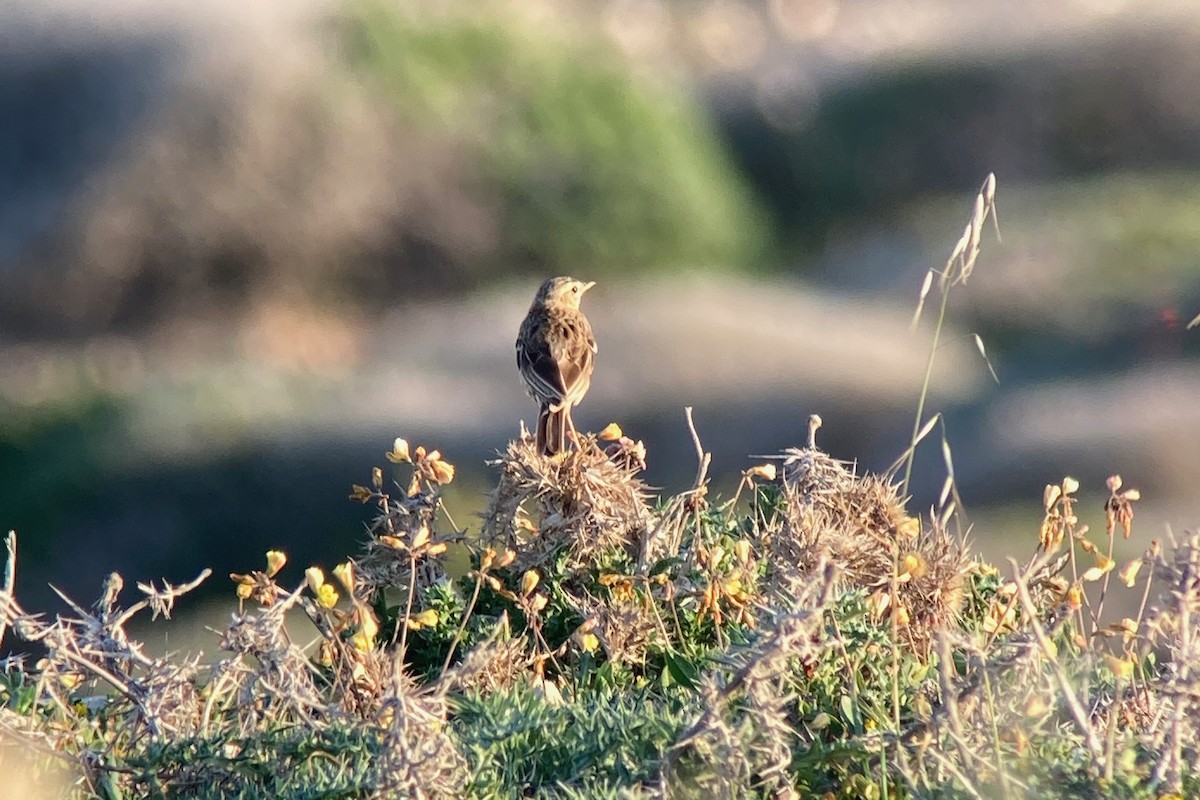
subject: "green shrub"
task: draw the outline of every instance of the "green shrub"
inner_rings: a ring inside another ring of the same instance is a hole
[[[593,277],[655,269],[753,266],[761,254],[766,231],[755,202],[700,108],[684,91],[643,78],[597,36],[551,36],[544,30],[528,30],[521,21],[472,8],[469,13],[446,12],[421,18],[392,5],[371,2],[355,7],[345,27],[346,53],[353,68],[383,87],[404,129],[449,142],[468,162],[461,166],[473,196],[496,214],[497,248],[450,266],[472,280],[491,276],[502,270],[542,274],[577,273]]]

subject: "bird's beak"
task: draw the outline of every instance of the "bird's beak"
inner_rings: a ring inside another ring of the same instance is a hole
[[[580,294],[583,294],[596,285],[596,281],[592,281],[585,284],[581,287]]]

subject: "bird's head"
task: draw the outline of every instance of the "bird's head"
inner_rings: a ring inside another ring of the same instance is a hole
[[[594,286],[596,282],[584,282],[565,276],[560,276],[547,279],[540,287],[535,299],[535,303],[547,306],[566,306],[574,308],[578,308],[584,293]]]

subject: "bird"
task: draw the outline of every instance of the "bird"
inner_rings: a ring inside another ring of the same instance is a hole
[[[580,403],[590,386],[597,346],[590,323],[579,307],[582,297],[596,282],[583,282],[567,276],[548,278],[540,286],[520,327],[516,343],[516,358],[519,372],[529,394],[540,406],[536,434],[536,447],[539,454],[552,456],[565,448],[567,430],[576,433],[570,410]]]

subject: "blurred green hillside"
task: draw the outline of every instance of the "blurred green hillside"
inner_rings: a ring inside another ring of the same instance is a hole
[[[596,33],[554,37],[497,11],[469,12],[461,9],[430,18],[383,3],[371,3],[354,12],[346,25],[348,62],[384,90],[403,126],[448,144],[467,162],[456,166],[468,177],[466,191],[493,214],[494,246],[442,264],[440,280],[462,288],[501,274],[541,275],[574,272],[600,278],[667,269],[707,267],[743,269],[757,264],[771,235],[745,180],[731,167],[729,153],[704,110],[685,88],[646,79]]]

